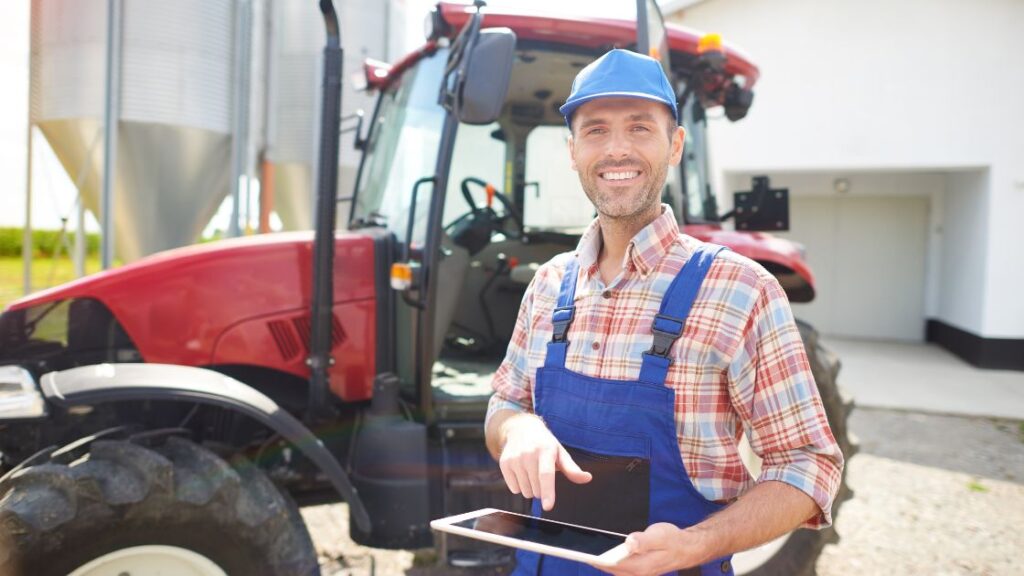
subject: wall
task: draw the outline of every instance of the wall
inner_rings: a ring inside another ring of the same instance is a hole
[[[934,316],[940,286],[942,230],[941,212],[946,183],[945,174],[898,172],[875,173],[827,172],[771,172],[772,188],[787,188],[790,194],[790,231],[776,234],[805,245],[807,261],[814,273],[817,295],[813,303],[793,305],[795,315],[809,322],[825,334],[852,337],[912,341],[921,341],[925,333],[925,317]],[[749,190],[751,173],[727,174],[726,183],[729,190]],[[836,191],[836,180],[843,180],[847,186],[845,193]]]
[[[1024,338],[1024,300],[1016,296],[1024,282],[1024,257],[1017,229],[1024,206],[1024,120],[1024,75],[1019,72],[1017,55],[1024,53],[1024,35],[1019,33],[1019,23],[1024,21],[1024,2],[1005,0],[958,2],[954,0],[859,1],[743,0],[707,0],[670,17],[697,29],[721,32],[726,41],[742,47],[762,69],[762,79],[755,89],[755,103],[747,119],[733,125],[723,119],[712,123],[712,151],[719,184],[724,172],[814,171],[829,172],[918,171],[949,173],[943,229],[974,257],[966,273],[943,272],[943,281],[955,279],[949,290],[930,300],[938,319],[988,338]],[[954,250],[941,256],[943,264],[958,262]]]
[[[949,174],[947,188],[944,195],[944,216],[942,220],[942,234],[945,240],[942,251],[940,284],[942,288],[934,317],[961,329],[972,331],[972,321],[982,315],[987,295],[978,291],[979,279],[985,274],[986,252],[992,250],[993,246],[984,242],[987,217],[987,202],[977,200],[986,197],[985,192],[990,186],[987,170]]]

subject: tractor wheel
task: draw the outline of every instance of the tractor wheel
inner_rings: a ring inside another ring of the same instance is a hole
[[[826,544],[839,541],[833,526],[822,530],[801,529],[759,548],[736,556],[734,562],[737,573],[752,576],[814,576],[816,562]],[[837,384],[840,362],[836,355],[821,345],[817,331],[807,323],[798,320],[797,323],[829,423],[834,436],[848,462],[859,449],[855,439],[849,434],[847,426],[848,417],[853,407],[853,401],[844,398]],[[837,517],[841,504],[853,495],[846,483],[846,467],[844,471],[839,491],[832,508],[833,518]]]
[[[229,464],[204,448],[182,438],[170,437],[161,446],[145,447],[129,441],[93,441],[86,455],[66,465],[52,461],[24,468],[0,480],[0,576],[96,576],[102,574],[162,574],[216,576],[241,574],[275,576],[320,574],[312,543],[296,507],[256,466],[240,459]]]

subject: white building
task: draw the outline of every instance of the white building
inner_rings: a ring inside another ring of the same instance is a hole
[[[794,306],[797,313],[827,334],[861,338],[938,342],[976,366],[1024,369],[1024,68],[1023,2],[1016,0],[904,0],[896,3],[877,0],[707,0],[661,2],[668,19],[705,31],[721,32],[726,42],[741,47],[762,70],[748,118],[733,124],[723,119],[711,122],[712,158],[722,205],[731,205],[732,191],[749,189],[751,175],[768,174],[774,187],[790,188],[791,231],[783,235],[804,243],[817,280],[818,296],[812,304]]]

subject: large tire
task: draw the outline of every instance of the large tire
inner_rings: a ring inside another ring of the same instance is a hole
[[[798,320],[797,323],[829,423],[834,436],[847,462],[858,450],[858,445],[848,431],[847,425],[848,417],[853,407],[852,400],[845,398],[837,384],[840,362],[836,355],[823,346],[815,329],[807,323]],[[826,544],[839,541],[833,526],[822,530],[801,529],[792,533],[761,563],[751,570],[742,573],[751,576],[814,576],[816,562]],[[832,507],[833,518],[837,516],[841,504],[853,495],[846,482],[846,469],[844,469],[840,489]]]
[[[212,561],[227,574],[282,576],[319,574],[315,550],[297,509],[258,468],[240,459],[229,464],[211,452],[185,439],[170,437],[161,445],[149,448],[127,441],[94,441],[87,455],[67,465],[53,462],[27,467],[0,481],[0,576],[64,576],[99,557],[145,545],[171,546]]]

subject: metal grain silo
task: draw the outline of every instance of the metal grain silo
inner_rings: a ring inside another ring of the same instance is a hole
[[[268,126],[266,159],[273,165],[274,208],[287,231],[312,228],[317,158],[320,83],[322,76],[322,54],[325,38],[323,19],[313,3],[307,0],[276,0],[272,3]],[[404,21],[392,6],[394,0],[350,0],[335,3],[340,13],[344,48],[342,114],[347,115],[364,108],[368,117],[372,112],[373,98],[353,90],[350,76],[360,73],[365,57],[386,58],[391,29],[395,23]],[[343,135],[340,154],[339,195],[351,194],[360,155],[352,146],[352,133]],[[347,203],[339,206],[338,225],[344,225],[348,215]]]
[[[113,214],[117,257],[127,262],[153,252],[194,242],[229,190],[231,159],[232,67],[234,7],[231,0],[124,0],[122,16],[120,112]],[[103,164],[103,127],[107,0],[32,0],[30,121],[40,129],[72,179],[78,183],[86,207],[98,216]]]
[[[323,47],[325,36],[322,17],[309,3],[296,0],[280,0],[272,5],[272,14],[270,106],[267,150],[266,159],[273,164],[273,206],[286,230],[312,229],[315,184],[313,177],[316,149],[316,127],[319,85],[321,75],[319,55]]]

